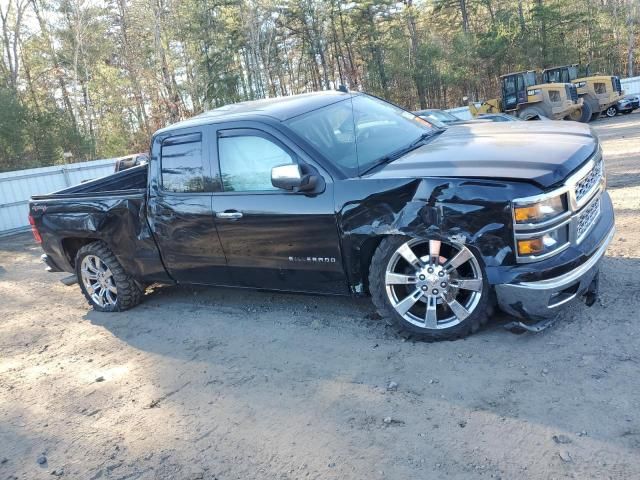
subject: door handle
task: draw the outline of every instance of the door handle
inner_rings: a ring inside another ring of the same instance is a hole
[[[224,212],[217,212],[216,214],[216,218],[225,219],[229,219],[234,220],[239,219],[243,217],[243,213],[236,211],[226,211]]]

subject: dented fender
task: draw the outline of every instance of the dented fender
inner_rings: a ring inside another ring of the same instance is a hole
[[[65,242],[85,239],[98,240],[105,242],[128,273],[141,282],[155,281],[170,282],[159,255],[158,249],[147,221],[145,191],[141,191],[109,197],[77,198],[72,197],[47,200],[32,200],[31,210],[43,240],[42,244],[45,252],[62,270],[74,273],[73,259],[68,257],[65,247]]]
[[[486,268],[515,264],[511,202],[513,198],[536,194],[540,191],[531,184],[493,180],[433,178],[412,179],[385,179],[354,182],[350,180],[336,182],[335,192],[338,227],[342,237],[343,259],[351,290],[359,294],[366,282],[368,264],[377,244],[387,235],[400,235],[412,238],[428,238],[466,245],[476,253]],[[488,278],[490,283],[499,283],[499,279]]]

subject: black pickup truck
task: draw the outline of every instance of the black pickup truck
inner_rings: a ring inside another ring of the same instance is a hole
[[[220,108],[155,132],[151,143],[149,164],[30,200],[30,219],[36,239],[40,239],[49,270],[75,273],[84,295],[97,311],[121,311],[140,303],[146,286],[153,282],[214,285],[331,294],[370,294],[381,315],[405,334],[424,339],[456,338],[475,331],[485,323],[495,306],[516,317],[522,326],[534,328],[576,298],[595,300],[599,263],[615,230],[612,204],[605,190],[604,164],[598,141],[586,125],[572,122],[515,122],[507,124],[483,123],[437,128],[406,111],[374,97],[360,93],[326,92],[236,104]]]

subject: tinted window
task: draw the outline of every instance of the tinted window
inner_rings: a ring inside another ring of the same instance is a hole
[[[516,76],[510,76],[503,79],[503,94],[505,106],[507,109],[511,109],[515,107],[518,103],[516,83]]]
[[[163,141],[161,157],[161,169],[162,186],[165,191],[176,192],[204,192],[204,171],[203,166],[201,134],[197,133],[167,138]]]
[[[425,110],[423,111],[416,112],[417,115],[424,116],[430,119],[434,119],[437,121],[445,123],[459,121],[460,119],[449,113],[444,111],[438,110]]]
[[[352,175],[367,170],[380,159],[411,144],[427,132],[434,130],[423,120],[413,114],[381,100],[365,95],[358,95],[294,118],[286,122],[289,127],[315,147],[318,151],[348,174]]]
[[[262,136],[244,135],[240,136],[224,137],[218,139],[219,162],[224,191],[254,191],[279,190],[271,184],[271,168],[280,165],[294,163],[291,155],[278,145]]]

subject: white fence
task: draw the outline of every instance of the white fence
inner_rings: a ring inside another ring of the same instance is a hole
[[[621,79],[621,85],[626,94],[640,94],[640,76],[635,76],[637,77],[633,77]]]
[[[33,195],[49,193],[80,183],[85,180],[101,177],[113,173],[116,159],[106,159],[87,162],[56,166],[38,168],[0,173],[0,235],[10,234],[28,228],[28,199]]]

